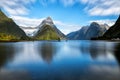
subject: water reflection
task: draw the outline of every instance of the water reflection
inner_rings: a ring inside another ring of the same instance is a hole
[[[86,42],[88,43],[82,42],[84,43],[78,44],[81,46],[75,47],[78,49],[79,47],[79,49],[81,53],[81,54],[85,54],[90,55],[90,56],[92,59],[96,59],[101,56],[103,57],[107,57],[109,53],[111,56],[114,52],[114,48],[115,44],[113,43],[109,43],[101,41],[95,42],[97,41],[92,41],[90,42]]]
[[[106,42],[91,42],[91,45],[89,46],[90,54],[92,58],[94,59],[98,58],[99,56],[107,57],[107,54],[110,54],[113,53],[113,51],[112,48],[114,47],[114,44],[110,45],[111,43],[106,43]],[[110,46],[109,45],[110,45]]]
[[[115,47],[114,54],[120,66],[120,43],[118,43]]]
[[[47,42],[42,41],[38,42],[24,42],[8,44],[9,43],[4,44],[0,44],[0,66],[1,64],[0,71],[0,80],[120,80],[119,74],[120,76],[119,66],[113,54],[115,54],[116,57],[119,62],[120,62],[120,55],[117,53],[120,53],[120,44],[112,42],[104,42],[84,41],[80,41],[74,42],[76,41],[70,42]]]
[[[7,64],[7,63],[12,62],[13,62],[15,57],[17,57],[15,55],[21,50],[16,48],[18,47],[15,45],[13,44],[15,43],[0,43],[0,80],[31,80],[29,76],[28,75],[29,73],[23,70],[10,70],[5,67]]]
[[[42,59],[48,63],[50,63],[52,60],[57,51],[57,46],[54,44],[50,42],[45,42],[41,43],[39,46],[38,44],[38,48],[41,58],[42,56]]]
[[[11,61],[13,58],[15,53],[15,49],[13,45],[11,44],[0,44],[0,67],[1,67],[6,63],[8,62],[6,61]]]

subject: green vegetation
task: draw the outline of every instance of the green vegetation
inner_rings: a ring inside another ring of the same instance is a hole
[[[6,41],[15,40],[20,40],[20,39],[13,35],[2,33],[0,33],[0,40],[4,41],[2,40]]]
[[[53,28],[52,28],[48,25],[44,26],[44,29],[41,30],[38,34],[38,36],[37,34],[34,38],[37,40],[60,40],[59,36],[57,34]]]
[[[8,18],[0,9],[0,41],[16,41],[28,39],[24,31],[20,28],[19,27],[11,18]]]

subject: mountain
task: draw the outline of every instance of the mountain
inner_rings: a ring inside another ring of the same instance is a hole
[[[120,15],[116,22],[113,26],[109,28],[103,36],[103,38],[110,39],[116,38],[120,38]]]
[[[103,36],[99,36],[99,37],[92,38],[92,40],[119,40],[120,38],[120,14],[115,24],[108,29],[104,34]]]
[[[84,26],[86,27],[82,27],[80,30],[73,32],[72,32],[67,35],[67,38],[71,40],[85,40],[86,39],[85,36],[86,32],[89,27],[88,26]]]
[[[94,37],[102,36],[106,31],[107,29],[108,31],[109,26],[106,24],[99,24],[95,22],[94,22],[89,25],[91,26],[82,27],[80,30],[70,33],[67,35],[68,39],[77,40],[89,40]]]
[[[27,37],[24,31],[20,28],[19,27],[11,18],[8,18],[0,9],[0,40],[5,41],[18,40],[25,40]]]
[[[39,40],[65,40],[66,38],[66,36],[58,29],[57,28],[54,24],[51,18],[49,17],[46,18],[46,19],[42,21],[42,22],[39,26],[38,25],[39,29],[35,34],[33,38]]]
[[[87,31],[86,32],[86,36],[85,34],[86,38],[87,39],[92,39],[90,38],[101,36],[108,30],[109,26],[106,24],[99,24],[95,22],[91,23],[91,24]]]

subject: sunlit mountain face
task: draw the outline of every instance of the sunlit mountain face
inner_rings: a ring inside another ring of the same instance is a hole
[[[112,26],[114,24],[120,13],[120,6],[119,8],[120,1],[118,0],[91,0],[93,1],[85,0],[26,0],[28,1],[22,0],[4,0],[0,1],[0,7],[3,12],[8,16],[12,18],[19,26],[28,27],[35,27],[39,25],[46,17],[50,16],[53,20],[53,21],[60,31],[61,31],[65,34],[67,34],[71,32],[79,30],[82,26],[86,26],[93,22],[97,22],[100,24],[107,24],[110,26]],[[26,32],[30,32],[32,31],[28,31]],[[27,34],[32,34],[30,33],[29,33]]]

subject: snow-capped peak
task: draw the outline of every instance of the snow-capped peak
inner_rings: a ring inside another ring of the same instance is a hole
[[[54,24],[51,18],[52,17],[48,17],[44,20],[43,20],[42,24]]]

